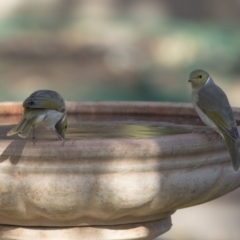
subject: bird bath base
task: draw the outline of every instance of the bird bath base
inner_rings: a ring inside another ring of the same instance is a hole
[[[9,240],[30,240],[34,239],[55,240],[76,240],[80,239],[85,240],[125,240],[129,239],[133,240],[137,239],[146,240],[151,240],[168,231],[171,227],[171,216],[166,218],[150,222],[131,224],[126,224],[104,227],[99,226],[93,227],[81,227],[61,228],[39,227],[23,227],[4,225],[0,225],[0,239]]]

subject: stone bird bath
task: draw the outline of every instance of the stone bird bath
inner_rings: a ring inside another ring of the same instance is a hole
[[[56,141],[53,136],[44,140],[40,138],[37,142],[32,142],[30,138],[26,140],[18,137],[6,138],[6,133],[12,125],[18,122],[22,110],[21,103],[0,103],[0,112],[1,129],[0,154],[0,239],[80,240],[78,239],[95,240],[153,239],[167,231],[171,228],[171,216],[177,209],[189,207],[206,202],[219,197],[239,187],[240,183],[240,172],[235,173],[232,168],[224,142],[214,132],[210,133],[210,141],[204,134],[188,132],[179,134],[175,134],[145,138],[116,138],[106,139],[81,137],[72,139],[66,135],[66,141]],[[147,119],[158,116],[171,117],[182,126],[186,126],[190,118],[198,122],[195,112],[190,104],[129,102],[87,103],[67,102],[68,115],[79,116],[90,115],[92,119],[109,115],[120,115],[143,116]],[[235,109],[236,117],[240,113],[239,109]]]

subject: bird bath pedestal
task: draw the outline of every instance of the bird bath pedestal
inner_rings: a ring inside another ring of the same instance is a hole
[[[225,144],[214,132],[210,134],[211,141],[204,134],[192,133],[159,136],[148,138],[72,139],[66,134],[66,141],[47,140],[41,139],[35,142],[18,138],[8,138],[4,137],[10,126],[6,125],[6,114],[12,118],[12,124],[16,123],[20,117],[22,109],[20,103],[0,103],[0,111],[2,126],[0,146],[0,239],[30,240],[35,239],[46,240],[100,240],[153,239],[167,231],[171,228],[171,215],[178,209],[192,206],[206,202],[219,197],[239,187],[240,183],[240,172],[234,173]],[[126,114],[150,116],[159,115],[182,119],[197,118],[195,112],[190,104],[125,102],[117,103],[113,102],[105,103],[85,103],[67,102],[68,114],[90,114],[94,116],[110,114]],[[235,108],[235,115],[240,112]]]

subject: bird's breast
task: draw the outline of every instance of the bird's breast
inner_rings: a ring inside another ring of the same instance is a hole
[[[199,102],[199,98],[198,94],[193,92],[192,97],[192,101],[193,105],[201,120],[208,126],[212,128],[219,133],[220,133],[216,124],[201,110],[197,104],[198,100]]]
[[[43,119],[43,124],[47,127],[55,126],[58,121],[62,118],[65,113],[60,112],[55,110],[47,110],[46,109],[45,116]]]

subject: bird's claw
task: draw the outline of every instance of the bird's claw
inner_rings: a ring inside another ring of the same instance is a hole
[[[195,129],[191,132],[195,133],[199,133],[203,134],[207,137],[209,141],[211,140],[211,136],[208,134],[212,132],[212,130],[210,129]]]

